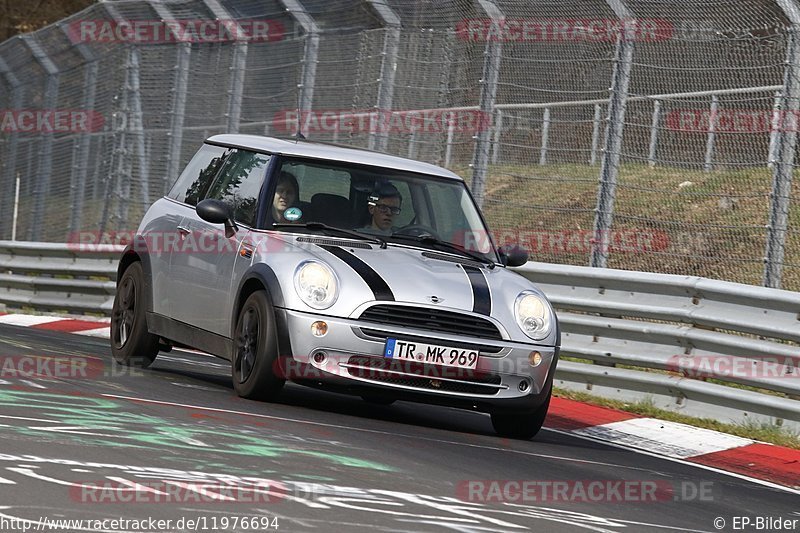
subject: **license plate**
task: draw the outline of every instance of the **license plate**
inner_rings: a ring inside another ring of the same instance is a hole
[[[394,338],[388,338],[385,346],[384,357],[399,360],[414,361],[420,363],[468,369],[475,369],[478,361],[478,351],[424,343],[399,340]]]

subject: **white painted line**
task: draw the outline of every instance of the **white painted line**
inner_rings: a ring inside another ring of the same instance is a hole
[[[19,314],[9,314],[0,316],[0,324],[3,324],[28,327],[43,324],[62,321],[65,320],[61,317],[47,316],[23,315]]]
[[[71,332],[79,335],[110,339],[110,329],[107,325],[106,327],[100,328],[80,331]]]
[[[629,447],[643,449],[678,458],[686,458],[748,445],[755,442],[752,440],[679,423],[649,418],[634,418],[632,419],[573,430],[572,434],[580,434],[624,445]]]
[[[152,404],[188,408],[212,412],[218,412],[286,422],[348,430],[389,436],[414,439],[431,442],[516,454],[532,457],[586,464],[590,464],[644,472],[654,472],[650,469],[646,469],[611,463],[561,456],[542,454],[507,448],[498,447],[427,437],[341,425],[282,417],[218,408],[133,397],[110,394],[101,394],[102,397],[118,399]]]

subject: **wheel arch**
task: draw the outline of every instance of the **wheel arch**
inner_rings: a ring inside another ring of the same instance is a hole
[[[234,338],[238,316],[248,297],[255,292],[261,290],[265,291],[267,297],[273,309],[280,354],[291,354],[291,345],[285,319],[283,291],[274,272],[267,264],[256,264],[246,271],[238,285],[230,323],[231,338]]]
[[[132,243],[128,244],[121,255],[117,269],[116,284],[118,285],[123,274],[132,263],[136,262],[140,262],[144,273],[144,292],[146,305],[145,310],[151,313],[153,309],[152,274],[149,255],[144,238],[140,235],[136,235]]]

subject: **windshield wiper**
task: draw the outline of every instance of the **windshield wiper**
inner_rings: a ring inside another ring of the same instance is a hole
[[[356,231],[335,227],[319,222],[311,222],[307,223],[272,223],[273,228],[306,228],[315,231],[325,231],[342,235],[380,245],[380,248],[385,249],[387,245],[385,240],[379,237]]]
[[[432,245],[443,249],[452,252],[465,256],[485,265],[490,269],[496,268],[495,262],[485,257],[463,249],[449,242],[438,239],[429,235],[424,235],[416,236],[400,234],[394,234],[390,237],[412,240],[420,243]]]

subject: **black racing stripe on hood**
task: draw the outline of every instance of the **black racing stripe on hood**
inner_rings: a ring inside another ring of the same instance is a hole
[[[381,276],[365,262],[356,256],[340,247],[327,245],[318,245],[344,262],[354,270],[365,281],[372,291],[376,300],[391,301],[395,301],[395,298],[389,286]]]
[[[466,273],[472,287],[473,297],[473,312],[489,316],[491,315],[492,301],[488,283],[483,272],[479,268],[461,264],[462,267]]]

